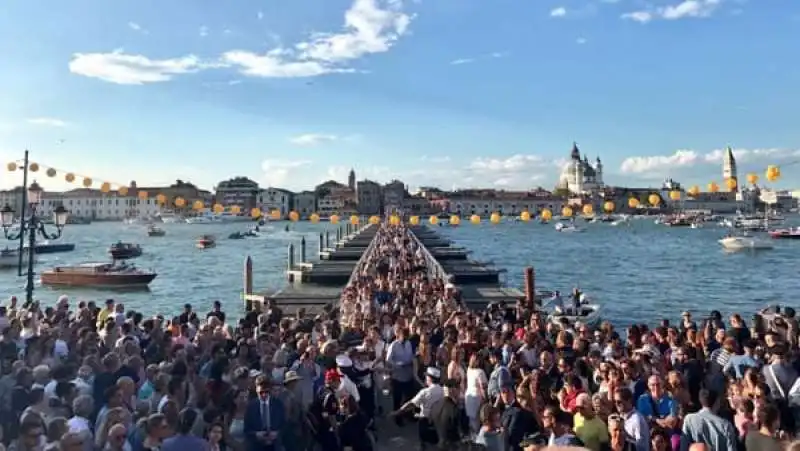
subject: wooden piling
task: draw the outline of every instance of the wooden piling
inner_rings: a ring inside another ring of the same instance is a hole
[[[533,267],[526,267],[524,270],[524,291],[527,304],[531,307],[535,305],[535,271]]]
[[[304,235],[301,239],[300,246],[300,262],[302,263],[306,263],[306,242],[305,237]]]
[[[244,302],[245,311],[247,312],[252,311],[252,300],[248,297],[253,294],[253,265],[252,258],[248,255],[244,262],[244,278],[243,282]]]

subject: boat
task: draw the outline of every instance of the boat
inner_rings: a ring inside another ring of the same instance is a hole
[[[691,222],[690,228],[695,229],[699,229],[704,227],[702,223],[700,222],[693,222],[692,224]]]
[[[215,247],[216,242],[213,236],[205,235],[198,239],[196,243],[196,247],[200,249],[206,249]]]
[[[543,306],[543,309],[548,312],[548,321],[562,326],[565,322],[573,326],[577,323],[585,324],[591,326],[597,325],[601,322],[602,306],[592,301],[589,297],[584,294],[580,294],[580,299],[579,306],[577,310],[572,306],[572,300],[565,301],[563,309],[555,303],[560,295],[556,291]]]
[[[128,259],[138,257],[142,255],[142,248],[137,244],[129,243],[125,243],[120,241],[120,242],[113,244],[109,249],[109,253],[113,259],[118,260]]]
[[[148,236],[153,237],[162,237],[166,235],[166,231],[165,230],[153,225],[152,225],[148,227],[147,232]]]
[[[157,215],[161,222],[166,223],[184,223],[187,221],[183,217],[174,213],[165,212]]]
[[[70,252],[75,250],[75,244],[71,243],[59,243],[55,244],[48,241],[45,241],[40,243],[37,242],[34,249],[36,254],[47,254],[65,252]],[[26,242],[23,248],[27,249],[30,245]]]
[[[246,236],[244,232],[235,232],[231,234],[230,234],[228,238],[231,239],[242,239],[246,238]]]
[[[41,281],[43,285],[108,287],[115,288],[145,287],[156,278],[157,274],[152,271],[140,270],[131,265],[117,262],[113,263],[87,263],[74,266],[63,266],[54,268],[41,273]]]
[[[731,235],[721,238],[719,242],[725,250],[735,251],[744,250],[764,250],[771,249],[774,247],[772,243],[763,239],[745,234],[746,235]]]
[[[20,255],[18,249],[11,249],[8,248],[0,250],[0,268],[17,268],[20,262]],[[28,260],[28,252],[23,252],[22,257],[22,264],[27,266]]]
[[[572,233],[583,232],[584,230],[577,227],[573,224],[566,224],[562,222],[558,222],[555,226],[555,230],[559,232],[568,233]]]
[[[795,227],[797,228],[778,229],[768,232],[772,239],[800,239],[800,227]]]

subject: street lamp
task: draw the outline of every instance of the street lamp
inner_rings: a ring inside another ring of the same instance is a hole
[[[20,240],[18,274],[22,277],[23,252],[27,252],[27,272],[23,275],[27,275],[26,294],[26,306],[33,302],[34,278],[34,267],[36,240],[37,234],[48,240],[58,239],[61,235],[68,218],[68,212],[61,204],[53,211],[53,219],[56,230],[53,234],[46,231],[45,224],[37,214],[37,208],[41,202],[43,191],[41,187],[34,181],[29,187],[25,187],[23,205],[23,210],[20,217],[19,226],[15,232],[14,227],[15,212],[9,205],[5,205],[0,212],[0,221],[5,237],[11,241]],[[25,218],[25,203],[30,210],[30,216]],[[26,232],[28,240],[27,251],[24,245],[24,239]],[[27,165],[26,163],[24,181],[27,182]]]

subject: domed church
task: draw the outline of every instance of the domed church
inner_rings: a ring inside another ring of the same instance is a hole
[[[576,143],[573,143],[570,159],[563,168],[556,189],[563,190],[567,190],[572,194],[580,195],[596,192],[604,187],[603,176],[603,166],[599,156],[594,166],[590,164],[585,154],[582,158]]]

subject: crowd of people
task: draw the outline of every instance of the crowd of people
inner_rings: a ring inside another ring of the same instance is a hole
[[[207,315],[198,314],[188,303],[177,317],[146,316],[110,299],[98,305],[61,296],[54,305],[19,304],[15,298],[0,308],[0,421],[3,445],[7,450],[132,451],[372,451],[389,445],[387,435],[411,430],[411,442],[417,449],[509,451],[538,451],[550,446],[578,446],[593,451],[800,450],[791,440],[800,432],[799,326],[792,309],[754,316],[748,323],[735,313],[726,322],[717,310],[699,320],[686,311],[676,323],[664,319],[657,325],[631,325],[622,331],[606,321],[597,326],[553,320],[530,299],[511,299],[476,312],[465,307],[458,287],[438,277],[428,253],[406,225],[380,225],[369,254],[365,255],[338,303],[313,316],[302,310],[289,316],[270,301],[233,322],[217,301]]]

